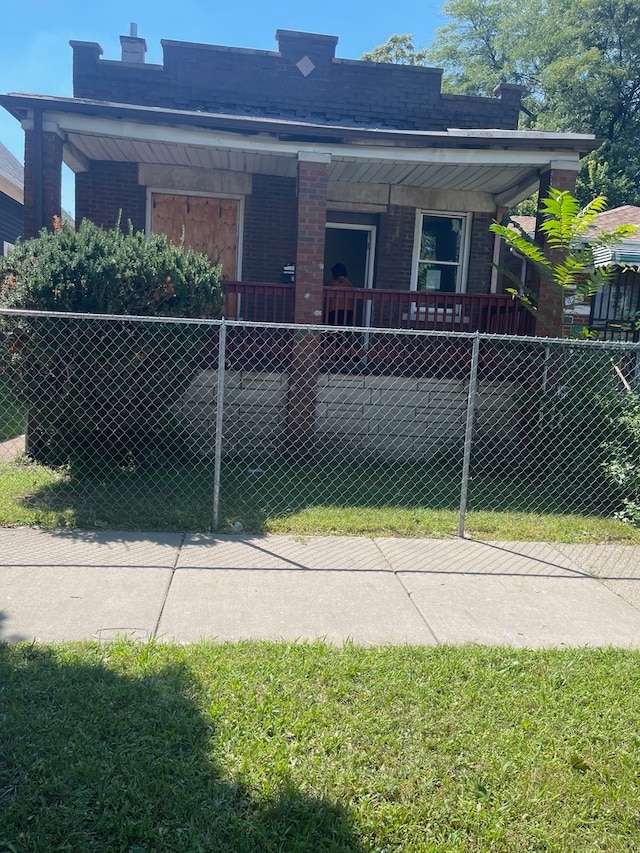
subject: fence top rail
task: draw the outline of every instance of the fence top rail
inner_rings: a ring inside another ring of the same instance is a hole
[[[640,342],[587,340],[582,339],[450,331],[383,328],[372,327],[249,321],[245,320],[167,317],[52,311],[0,308],[0,317],[19,317],[71,319],[93,321],[111,321],[168,325],[192,325],[212,327],[245,328],[322,333],[342,331],[372,335],[458,339],[472,340],[477,337],[482,341],[527,343],[541,347],[555,345],[606,350],[622,350],[640,353]]]
[[[111,321],[141,323],[175,324],[190,325],[202,325],[219,326],[224,322],[228,324],[230,322],[218,319],[146,316],[140,315],[123,315],[115,314],[50,311],[18,309],[8,309],[0,308],[0,316],[15,316],[69,319],[100,321]]]

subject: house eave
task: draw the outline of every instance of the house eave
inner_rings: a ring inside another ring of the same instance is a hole
[[[0,96],[0,104],[21,121],[35,108],[48,112],[75,114],[123,120],[130,120],[166,126],[191,126],[247,134],[268,134],[294,141],[303,140],[359,144],[403,146],[413,148],[444,146],[483,148],[531,148],[571,150],[583,156],[600,145],[592,134],[554,133],[539,131],[521,131],[451,128],[446,131],[401,130],[375,126],[327,124],[256,115],[242,115],[213,112],[180,110],[75,98],[63,98],[41,95],[12,93]]]
[[[59,133],[64,141],[64,160],[75,172],[84,170],[92,160],[111,160],[263,173],[294,177],[301,151],[330,157],[330,180],[335,182],[387,184],[485,193],[495,197],[497,204],[508,206],[528,196],[537,187],[540,174],[554,163],[579,171],[581,157],[597,145],[593,136],[582,134],[554,134],[546,132],[450,129],[445,132],[392,130],[385,128],[327,125],[283,119],[178,110],[66,98],[16,94],[0,96],[0,103],[21,121],[25,130],[31,127],[35,111],[41,111],[45,128]]]

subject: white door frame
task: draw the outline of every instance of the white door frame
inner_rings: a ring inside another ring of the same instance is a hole
[[[377,226],[373,225],[353,223],[327,222],[326,229],[352,230],[365,231],[369,232],[367,243],[367,250],[365,268],[365,289],[373,289],[376,238]]]
[[[372,290],[374,282],[375,254],[376,246],[377,226],[368,224],[331,222],[326,222],[326,228],[346,230],[355,230],[368,232],[367,246],[365,264],[365,290]],[[372,299],[365,299],[363,319],[362,322],[365,327],[369,327],[371,323],[372,307]],[[368,346],[368,339],[364,344]]]

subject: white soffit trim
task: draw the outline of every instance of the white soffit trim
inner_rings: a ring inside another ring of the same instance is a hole
[[[580,171],[580,163],[565,157],[566,158],[552,160],[542,171],[544,172],[553,170],[576,171]]]
[[[515,130],[487,129],[468,129],[448,128],[447,133],[455,137],[470,138],[476,137],[485,138],[526,138],[534,140],[538,139],[543,141],[556,138],[562,136],[577,140],[595,140],[595,135],[591,134],[569,133],[565,134],[547,131],[525,130],[527,131]]]
[[[331,153],[319,153],[316,151],[302,149],[298,151],[298,162],[309,162],[323,164],[329,164],[331,161]]]
[[[329,155],[332,161],[356,161],[360,160],[401,162],[423,164],[498,164],[543,167],[554,161],[579,163],[579,152],[526,150],[522,151],[442,148],[407,148],[354,145],[335,145],[318,143],[311,146],[302,142],[285,142],[265,137],[251,137],[196,128],[174,127],[121,120],[82,116],[74,114],[47,112],[47,119],[55,121],[65,132],[134,140],[273,154],[298,158],[299,152],[304,151],[306,155]]]

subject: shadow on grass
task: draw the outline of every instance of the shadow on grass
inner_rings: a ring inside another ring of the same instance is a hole
[[[453,470],[432,462],[411,464],[350,460],[308,463],[270,461],[257,468],[245,462],[225,465],[222,472],[221,504],[226,520],[241,519],[246,527],[254,531],[262,531],[270,518],[285,518],[306,510],[325,509],[361,511],[392,510],[447,510],[456,513],[459,503],[460,475]]]
[[[0,683],[3,689],[4,719],[0,732],[0,790],[0,850],[13,852],[66,850],[81,851],[202,851],[310,853],[321,851],[356,853],[361,850],[350,816],[341,805],[299,790],[282,775],[276,790],[250,791],[239,779],[225,778],[217,759],[226,747],[197,706],[199,686],[187,667],[174,659],[170,665],[155,665],[153,644],[142,648],[134,672],[127,672],[117,646],[92,647],[82,652],[0,644]]]
[[[419,510],[426,508],[456,511],[459,499],[459,485],[455,473],[422,465],[355,462],[349,467],[335,462],[309,463],[272,461],[257,469],[248,461],[223,464],[220,503],[221,532],[230,531],[233,520],[242,519],[246,532],[266,532],[270,519],[287,517],[308,508],[335,508],[375,510],[380,507]],[[34,515],[43,526],[205,532],[211,530],[213,501],[213,464],[199,463],[155,468],[130,470],[115,468],[89,472],[71,472],[29,490],[29,495],[18,495],[17,499],[23,510]],[[7,476],[3,488],[10,488]]]
[[[213,498],[213,466],[207,463],[181,464],[171,467],[125,469],[116,467],[90,471],[70,472],[52,482],[42,485],[20,500],[23,509],[41,516],[44,526],[99,528],[157,531],[206,531],[210,529]]]
[[[341,463],[267,463],[257,472],[248,464],[227,465],[223,468],[221,502],[228,519],[239,518],[252,531],[260,531],[270,518],[286,517],[311,508],[342,508],[357,511],[406,511],[420,514],[428,524],[430,514],[443,520],[450,516],[455,531],[460,503],[462,460],[436,458],[420,463],[364,462],[352,459]],[[598,488],[578,488],[574,479],[556,471],[536,472],[530,469],[519,477],[512,474],[473,473],[469,483],[468,510],[476,512],[502,512],[568,515],[611,515],[617,503],[600,480]]]
[[[257,463],[245,460],[222,465],[219,532],[231,532],[234,520],[242,520],[245,532],[263,533],[275,519],[288,519],[300,513],[325,513],[319,528],[331,530],[331,513],[336,512],[336,527],[350,533],[365,532],[380,525],[388,534],[438,530],[442,536],[455,531],[460,498],[461,460],[433,459],[420,463],[397,463],[348,460],[309,462],[270,459]],[[51,527],[68,527],[206,532],[211,529],[213,502],[213,465],[209,463],[177,463],[165,467],[72,472],[38,487],[17,498],[25,511],[34,515],[36,523]],[[478,473],[470,480],[468,509],[477,512],[515,512],[541,514],[607,516],[617,507],[601,481],[598,487],[578,488],[573,478],[552,470],[539,477],[531,470],[520,476]],[[315,521],[309,516],[308,525],[312,530]],[[351,530],[348,514],[353,514]]]

